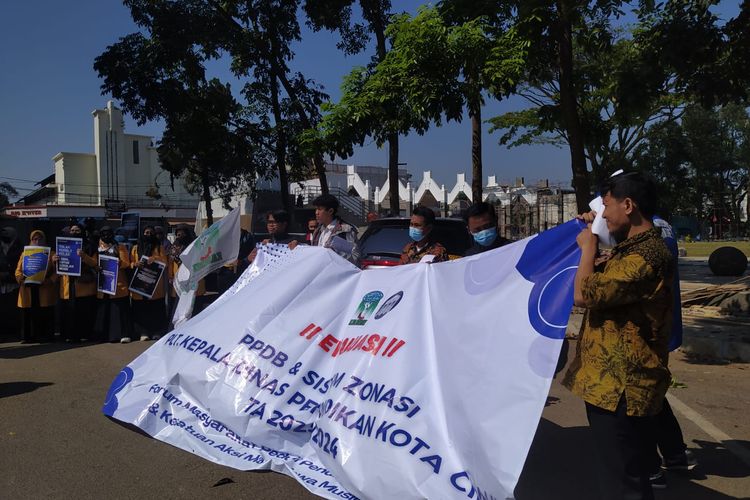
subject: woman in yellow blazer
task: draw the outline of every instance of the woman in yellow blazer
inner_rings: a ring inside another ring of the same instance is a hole
[[[81,276],[59,275],[59,285],[61,320],[61,332],[63,339],[67,342],[79,342],[84,339],[93,339],[93,331],[96,308],[97,277],[96,270],[98,266],[96,242],[91,240],[90,235],[84,235],[84,229],[82,225],[75,223],[70,226],[68,237],[83,239],[82,248],[78,250],[78,254],[81,258]],[[52,260],[56,265],[59,260],[58,256],[54,256]]]
[[[18,262],[15,272],[15,277],[20,286],[17,305],[21,309],[22,323],[22,342],[27,343],[37,341],[53,341],[54,309],[58,298],[57,289],[57,276],[49,259],[45,278],[41,284],[25,284],[26,278],[23,273],[23,256]],[[39,230],[31,231],[29,246],[47,246],[45,233]],[[54,258],[54,252],[50,252],[50,259]]]
[[[131,291],[134,330],[135,336],[139,337],[141,341],[158,339],[166,332],[167,320],[166,316],[165,289],[163,280],[167,279],[168,270],[165,269],[156,285],[154,295],[150,298]],[[131,268],[134,270],[142,266],[146,263],[150,264],[155,261],[162,262],[166,267],[167,258],[157,237],[153,226],[148,225],[144,227],[138,243],[131,251]]]
[[[127,248],[123,245],[117,243],[114,238],[114,232],[110,226],[105,226],[100,229],[98,255],[104,255],[118,258],[118,271],[115,296],[99,292],[97,294],[97,314],[95,326],[95,335],[99,341],[103,341],[127,343],[131,341],[132,329],[132,319],[130,305],[128,273],[130,268],[130,259]]]

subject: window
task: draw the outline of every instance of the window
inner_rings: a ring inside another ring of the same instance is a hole
[[[134,139],[133,144],[133,163],[135,164],[139,164],[139,148],[138,141]]]

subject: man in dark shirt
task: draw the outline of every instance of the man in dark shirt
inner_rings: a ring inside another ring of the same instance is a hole
[[[509,243],[509,240],[500,236],[497,230],[497,216],[493,206],[485,202],[481,202],[472,204],[467,210],[464,217],[467,225],[467,228],[473,239],[474,243],[464,254],[464,256],[470,256],[494,249]]]

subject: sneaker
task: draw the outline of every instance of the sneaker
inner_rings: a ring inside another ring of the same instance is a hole
[[[120,343],[122,344],[126,344],[131,342],[131,338],[129,337],[123,337],[120,339]]]
[[[659,471],[649,476],[649,480],[652,488],[657,489],[666,489],[667,486],[665,474],[660,469]]]
[[[152,337],[151,335],[151,340],[156,341],[160,339],[162,337],[159,335],[153,335]]]
[[[141,337],[140,335],[140,341],[146,341],[150,340],[150,337],[146,335],[142,335]]]
[[[670,459],[664,458],[661,467],[664,470],[686,470],[688,471],[693,469],[697,466],[697,462],[690,450],[686,450],[683,454],[675,458]]]

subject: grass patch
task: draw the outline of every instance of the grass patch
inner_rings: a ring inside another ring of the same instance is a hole
[[[678,246],[685,249],[688,257],[708,257],[715,249],[725,246],[731,246],[737,248],[743,252],[746,256],[750,256],[750,242],[746,241],[713,241],[709,242],[692,242],[688,243],[684,242],[678,242]]]

